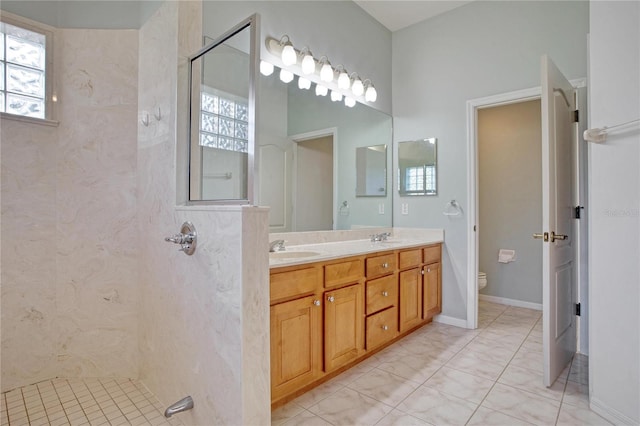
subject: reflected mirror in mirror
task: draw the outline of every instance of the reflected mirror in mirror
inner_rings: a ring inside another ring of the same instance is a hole
[[[206,39],[207,45],[191,59],[190,73],[191,89],[190,144],[189,179],[189,201],[210,201],[222,203],[249,203],[252,159],[254,138],[251,123],[252,110],[251,47],[252,32],[255,22],[250,18],[217,40]]]
[[[392,223],[392,198],[390,192],[374,197],[356,197],[356,153],[359,146],[392,146],[392,120],[390,116],[358,102],[353,108],[345,106],[344,101],[332,101],[330,94],[317,97],[314,82],[309,89],[300,89],[297,76],[289,83],[282,82],[279,77],[280,70],[276,68],[269,76],[260,75],[256,152],[259,174],[256,199],[259,206],[270,206],[269,221],[270,232],[280,232],[346,229],[361,227],[390,227]],[[388,173],[376,187],[390,188],[392,178]],[[391,166],[391,155],[385,159],[387,171]]]
[[[382,197],[386,196],[386,183],[387,149],[387,145],[373,145],[375,146],[360,147],[356,148],[356,197]]]
[[[437,195],[437,138],[429,138],[419,140],[400,142],[398,145],[398,183],[399,193],[401,196],[424,195]]]

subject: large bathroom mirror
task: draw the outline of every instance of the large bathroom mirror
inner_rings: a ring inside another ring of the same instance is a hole
[[[356,148],[356,197],[382,197],[386,196],[387,145],[376,145]]]
[[[189,199],[191,203],[205,202],[209,203],[240,204],[252,203],[253,197],[253,163],[255,132],[255,97],[254,85],[257,66],[256,49],[257,19],[255,14],[215,40],[205,38],[206,46],[190,58],[190,116]]]
[[[349,109],[343,102],[333,102],[329,96],[316,96],[314,84],[310,89],[299,89],[297,76],[290,83],[282,83],[277,67],[270,76],[261,75],[259,87],[257,155],[258,161],[257,204],[270,207],[270,232],[308,231],[392,226],[392,196],[386,189],[391,187],[392,174],[384,172],[391,167],[391,155],[385,155],[392,142],[392,120],[390,116],[360,103]],[[361,183],[358,178],[362,171],[366,176],[366,167],[370,168],[369,183]],[[359,170],[363,149],[372,155],[365,155],[367,166]]]
[[[398,188],[400,196],[431,195],[437,195],[437,138],[427,138],[418,140],[402,142],[398,143]]]

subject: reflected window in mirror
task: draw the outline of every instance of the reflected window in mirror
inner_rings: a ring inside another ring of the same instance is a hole
[[[257,67],[255,43],[257,19],[255,14],[216,40],[205,37],[206,46],[190,59],[191,100],[189,174],[189,201],[231,204],[244,204],[252,202],[253,159],[255,102],[255,91],[254,86]]]
[[[400,195],[404,196],[419,195],[437,195],[437,138],[429,138],[420,140],[400,142],[398,145],[398,187]]]

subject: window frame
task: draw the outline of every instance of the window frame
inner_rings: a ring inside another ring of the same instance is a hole
[[[44,118],[20,115],[7,112],[0,112],[1,119],[10,119],[18,121],[56,126],[58,125],[54,99],[55,95],[54,62],[54,40],[56,28],[7,12],[3,11],[0,14],[0,21],[7,24],[22,28],[26,30],[36,32],[45,36],[45,84],[44,103],[45,111]],[[6,71],[5,73],[5,97],[6,95]],[[6,65],[6,56],[4,62]]]

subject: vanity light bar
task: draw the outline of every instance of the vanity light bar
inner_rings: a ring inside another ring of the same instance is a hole
[[[356,100],[372,103],[377,100],[377,92],[370,79],[361,79],[356,72],[349,74],[343,66],[339,65],[333,68],[327,56],[322,56],[319,60],[314,58],[308,47],[299,50],[294,47],[288,35],[283,35],[279,40],[268,36],[265,41],[267,49],[281,64],[275,63],[283,70],[289,71],[284,73],[285,78],[280,80],[286,83],[291,81],[289,73],[295,74],[304,79],[301,88],[307,88],[307,80],[321,86],[319,96],[327,95],[326,89],[331,89],[332,94],[337,93],[333,99],[337,100],[338,93],[344,96],[346,105],[351,107],[355,105]],[[273,65],[265,61],[261,61],[260,71],[265,75],[271,75]]]

